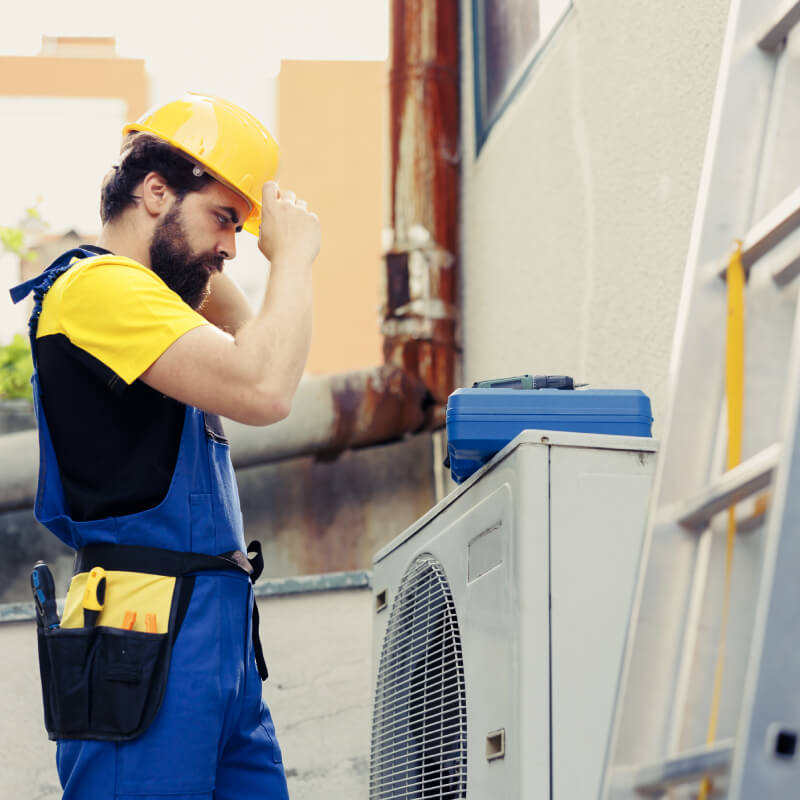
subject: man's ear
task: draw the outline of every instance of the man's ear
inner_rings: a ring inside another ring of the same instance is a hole
[[[159,173],[152,171],[146,175],[142,182],[141,189],[141,193],[144,207],[150,215],[157,217],[169,210],[174,202],[175,194],[164,179]]]

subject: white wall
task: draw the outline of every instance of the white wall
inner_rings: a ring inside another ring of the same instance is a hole
[[[669,355],[728,9],[728,0],[678,0],[648,4],[639,0],[576,0],[476,158],[475,141],[471,3],[462,3],[462,111],[463,127],[462,286],[464,386],[475,380],[529,372],[571,374],[597,388],[641,388],[652,397],[656,436],[664,419]]]
[[[371,648],[372,592],[360,589],[322,592],[259,599],[262,641],[270,670],[270,678],[264,685],[264,696],[271,709],[280,742],[292,800],[366,800],[371,706]],[[55,764],[55,745],[47,740],[42,719],[35,627],[32,621],[0,623],[0,651],[3,655],[2,710],[0,717],[0,772],[3,798],[35,798],[39,800],[58,800],[61,795]]]

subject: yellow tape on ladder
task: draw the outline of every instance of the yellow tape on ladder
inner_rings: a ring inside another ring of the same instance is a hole
[[[726,387],[728,430],[727,470],[731,470],[741,462],[744,389],[744,288],[745,278],[741,255],[741,242],[737,242],[729,262],[727,273],[728,306],[726,360]],[[733,555],[736,533],[736,522],[735,505],[728,508],[728,521],[723,606],[710,714],[707,735],[707,744],[715,742],[720,704],[730,606]],[[706,800],[712,786],[711,779],[707,777],[701,783],[698,800]]]

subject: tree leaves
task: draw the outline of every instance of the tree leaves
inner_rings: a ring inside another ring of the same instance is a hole
[[[15,334],[10,344],[0,347],[0,399],[24,398],[32,401],[33,397],[30,381],[33,370],[33,365],[28,341],[21,334]]]

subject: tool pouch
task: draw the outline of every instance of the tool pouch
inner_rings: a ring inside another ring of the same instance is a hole
[[[120,545],[91,545],[78,552],[73,579],[68,596],[61,628],[38,628],[38,644],[45,724],[50,739],[87,739],[111,741],[131,740],[142,734],[156,717],[164,698],[172,650],[190,603],[194,582],[192,573],[210,570],[239,570],[253,576],[253,569],[243,552],[216,556]],[[106,604],[96,627],[77,627],[83,623],[77,615],[82,610],[74,599],[81,596],[87,573],[93,566],[102,566],[107,574]],[[157,632],[123,629],[122,624],[124,607],[137,607],[114,598],[114,592],[126,584],[133,587],[131,595],[140,605],[150,594],[159,611]],[[260,561],[260,547],[256,541],[248,549],[257,551],[254,561]],[[257,656],[263,661],[258,641]]]
[[[188,607],[188,601],[180,602],[181,593],[191,593],[192,580],[176,579],[168,630],[164,633],[151,633],[108,626],[44,629],[38,629],[39,662],[43,694],[45,725],[50,739],[89,739],[123,741],[137,737],[148,727],[158,712],[165,693],[172,647],[180,627],[177,610]]]

